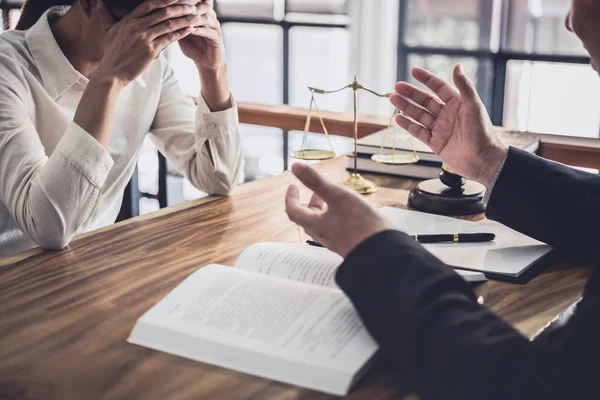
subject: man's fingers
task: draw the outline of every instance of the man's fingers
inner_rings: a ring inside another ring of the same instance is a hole
[[[399,94],[404,96],[410,99],[416,103],[426,108],[430,112],[435,115],[439,115],[445,104],[440,99],[429,92],[425,91],[405,82],[398,82],[395,86],[395,91]]]
[[[459,90],[462,99],[464,104],[471,105],[478,105],[482,102],[477,92],[473,83],[467,76],[464,71],[462,64],[455,65],[453,72],[453,79],[455,84]]]
[[[326,179],[319,173],[307,165],[299,163],[292,164],[292,172],[303,184],[317,194],[328,203],[332,200],[336,199],[339,194],[343,193],[343,189],[334,184]]]
[[[180,0],[146,0],[132,11],[127,17],[132,18],[140,18],[145,16],[157,10],[175,4]]]
[[[412,120],[400,114],[396,116],[396,121],[398,125],[409,132],[413,136],[425,144],[429,145],[431,138],[431,131],[422,126],[418,124]]]
[[[313,226],[319,217],[314,210],[312,210],[304,206],[300,202],[298,186],[290,185],[287,191],[285,202],[286,208],[286,212],[290,220],[305,228]]]
[[[324,201],[318,194],[314,193],[313,194],[309,203],[308,207],[314,209],[319,210],[323,210],[324,202]]]
[[[397,94],[393,94],[390,100],[395,107],[405,113],[411,118],[419,123],[425,127],[431,129],[435,121],[436,117],[427,110],[416,106],[401,96]]]
[[[411,75],[420,82],[424,84],[431,90],[438,95],[439,98],[446,103],[452,99],[458,97],[459,95],[458,91],[445,81],[432,73],[422,68],[416,67],[411,70]]]

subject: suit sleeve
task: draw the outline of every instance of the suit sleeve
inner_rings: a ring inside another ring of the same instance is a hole
[[[561,329],[531,342],[493,313],[478,304],[470,287],[459,275],[402,232],[386,231],[369,238],[355,249],[339,268],[336,277],[338,284],[352,301],[370,333],[379,344],[384,355],[393,361],[398,368],[400,379],[408,380],[422,400],[538,399],[581,398],[587,397],[573,397],[575,383],[583,394],[592,389],[593,379],[586,381],[582,379],[598,369],[585,370],[585,362],[600,357],[599,347],[600,327],[600,307],[598,303],[598,285],[589,285],[583,300],[571,321]]]
[[[500,222],[516,230],[553,246],[582,261],[593,261],[600,250],[596,242],[600,234],[600,177],[549,161],[517,149],[511,148],[492,191],[487,208],[487,217]]]

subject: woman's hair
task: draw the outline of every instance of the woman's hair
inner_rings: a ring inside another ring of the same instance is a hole
[[[19,30],[24,30],[28,29],[34,25],[49,8],[56,6],[71,6],[78,0],[26,0],[22,8],[22,14],[16,29]],[[134,9],[145,0],[104,0],[105,4],[110,7],[116,7],[130,10]]]

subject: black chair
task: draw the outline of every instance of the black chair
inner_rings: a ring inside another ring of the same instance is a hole
[[[116,222],[123,221],[135,217],[139,215],[139,204],[141,198],[148,198],[158,200],[160,209],[167,207],[167,162],[165,157],[159,152],[158,153],[159,166],[158,171],[158,194],[152,194],[139,191],[138,176],[138,168],[136,167],[132,177],[125,189],[121,208]]]

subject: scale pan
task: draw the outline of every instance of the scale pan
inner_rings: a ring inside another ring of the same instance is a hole
[[[329,150],[307,149],[308,150],[303,150],[291,152],[290,157],[297,159],[309,161],[324,160],[330,159],[335,157],[335,152]]]
[[[412,164],[418,162],[420,159],[418,155],[413,153],[405,152],[395,152],[397,153],[380,154],[376,154],[372,156],[372,160],[379,164],[395,165]]]

